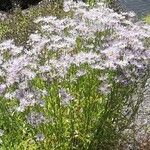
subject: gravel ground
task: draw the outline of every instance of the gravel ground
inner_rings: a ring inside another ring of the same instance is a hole
[[[129,129],[124,133],[126,134],[128,139],[127,143],[123,146],[123,150],[150,150],[150,79],[148,79],[143,93],[141,94],[144,94],[143,102],[140,105],[138,112],[136,116],[135,121],[131,126],[131,130]]]
[[[136,118],[135,121],[135,123],[137,131],[136,136],[136,140],[141,143],[141,148],[142,146],[141,150],[150,150],[150,79],[148,79],[145,89],[144,96],[144,100],[141,104]]]

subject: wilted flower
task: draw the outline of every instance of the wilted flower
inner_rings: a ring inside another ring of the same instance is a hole
[[[111,91],[111,85],[106,82],[103,82],[100,86],[98,90],[99,90],[100,93],[104,95],[108,95]]]
[[[0,129],[0,137],[2,137],[4,133],[4,130]]]
[[[38,104],[42,107],[46,106],[45,105],[45,101],[43,100],[39,100],[37,104]]]
[[[85,75],[86,73],[86,71],[84,70],[78,70],[76,74],[77,77],[80,77]]]
[[[106,75],[102,75],[99,77],[98,78],[99,81],[103,81],[104,82],[108,80],[108,76]]]
[[[38,141],[43,141],[45,138],[44,134],[40,133],[39,133],[35,136],[37,142]]]

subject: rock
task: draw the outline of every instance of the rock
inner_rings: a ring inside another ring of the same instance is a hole
[[[2,11],[9,12],[10,10],[15,8],[15,5],[18,5],[22,8],[20,9],[25,9],[29,8],[29,6],[33,5],[37,5],[38,3],[42,1],[43,0],[0,0],[0,11]],[[74,0],[73,1],[77,2],[80,0]],[[85,2],[88,0],[82,0],[81,1]]]
[[[21,8],[22,9],[26,9],[31,5],[36,5],[41,1],[43,0],[0,0],[0,11],[4,11],[8,12],[9,11],[15,7],[15,5],[19,5]]]
[[[22,9],[26,9],[30,6],[32,5],[36,5],[41,1],[43,0],[16,0],[14,1],[18,1],[18,3],[21,8]]]
[[[83,2],[87,2],[87,0],[80,0]],[[81,1],[79,0],[72,0],[76,2]]]
[[[0,10],[2,11],[6,11],[6,12],[12,9],[13,7],[11,0],[0,0]]]

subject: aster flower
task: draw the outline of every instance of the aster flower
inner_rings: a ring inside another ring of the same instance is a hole
[[[0,94],[4,92],[7,86],[4,84],[0,84]]]
[[[0,53],[3,54],[6,52],[13,56],[20,54],[23,50],[23,46],[16,46],[14,40],[10,39],[12,40],[7,40],[2,42],[1,44],[0,42],[0,51],[1,49]]]
[[[111,86],[112,88],[111,84],[110,84],[106,81],[105,81],[101,83],[99,88],[98,89],[100,93],[104,95],[109,95],[107,94],[111,93]]]
[[[22,112],[26,110],[26,108],[36,106],[34,105],[38,105],[42,107],[46,104],[45,103],[43,99],[42,101],[42,97],[46,95],[48,93],[44,90],[35,90],[30,87],[24,88],[21,87],[20,89],[18,88],[14,93],[14,98],[18,99],[19,103],[19,105],[16,110]]]
[[[63,88],[59,90],[59,95],[61,102],[62,105],[65,106],[69,104],[74,98],[65,90],[67,89],[63,89]]]
[[[33,126],[37,126],[43,123],[45,123],[46,119],[42,113],[32,112],[27,116],[27,123],[31,124]]]

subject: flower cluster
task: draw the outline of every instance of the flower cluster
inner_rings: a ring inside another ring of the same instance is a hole
[[[37,17],[34,21],[35,24],[39,25],[40,31],[37,31],[29,36],[26,46],[16,46],[16,45],[13,39],[7,40],[0,43],[0,94],[6,98],[4,99],[12,99],[18,100],[19,104],[17,107],[16,111],[24,112],[26,108],[35,106],[36,104],[41,106],[45,105],[42,97],[48,92],[34,87],[31,83],[36,77],[40,77],[48,83],[49,79],[51,82],[55,79],[62,81],[67,80],[67,76],[72,65],[79,68],[75,76],[78,78],[86,75],[86,70],[81,67],[86,64],[92,69],[100,71],[107,70],[120,71],[120,76],[116,77],[116,81],[127,84],[130,82],[137,82],[146,72],[148,68],[150,55],[150,51],[149,47],[145,45],[145,39],[150,37],[150,26],[141,22],[135,22],[133,13],[125,14],[126,13],[119,14],[108,8],[102,3],[98,3],[92,8],[82,2],[77,3],[69,1],[64,1],[64,11],[67,12],[67,16],[61,19],[54,16]],[[27,122],[33,126],[37,126],[42,123],[44,123],[46,119],[42,113],[31,112],[27,117]],[[68,106],[74,98],[63,86],[59,88],[58,96],[62,105]],[[99,92],[105,95],[109,94],[111,91],[111,85],[107,81],[106,77],[101,83],[102,83],[99,88]],[[44,141],[44,134],[38,134],[35,136],[37,141]]]
[[[37,126],[45,122],[46,120],[46,119],[42,113],[33,112],[31,113],[27,116],[27,122],[33,126]]]

